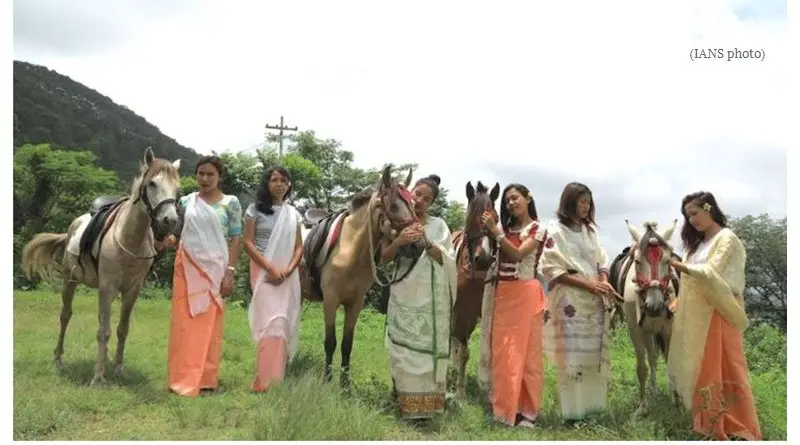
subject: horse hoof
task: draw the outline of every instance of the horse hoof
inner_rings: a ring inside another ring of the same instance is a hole
[[[124,377],[125,373],[124,371],[124,367],[122,364],[118,364],[114,366],[114,373],[115,375],[120,377]]]
[[[465,388],[458,388],[456,392],[456,397],[459,401],[463,401],[466,400],[467,396]]]
[[[635,410],[634,415],[635,418],[641,418],[647,416],[648,412],[648,406],[644,404],[640,404],[638,408]]]
[[[61,358],[59,357],[60,358],[55,358],[53,362],[55,367],[60,370],[63,370],[65,367],[65,365]]]

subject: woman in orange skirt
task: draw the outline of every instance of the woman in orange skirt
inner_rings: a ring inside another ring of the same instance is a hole
[[[482,222],[497,241],[500,249],[498,260],[489,275],[491,281],[487,284],[483,298],[481,336],[481,374],[490,376],[489,387],[489,397],[495,419],[510,426],[533,427],[540,410],[543,377],[542,342],[542,316],[545,300],[542,286],[537,277],[537,263],[546,239],[546,231],[538,224],[535,203],[529,190],[521,184],[510,184],[503,192],[501,203],[501,219],[502,229],[495,223],[491,212],[486,212],[482,217]]]
[[[241,207],[237,196],[223,194],[219,188],[219,184],[226,171],[219,157],[207,156],[200,159],[196,166],[196,178],[201,190],[181,198],[180,203],[185,210],[184,221],[175,261],[168,355],[168,389],[181,396],[196,396],[202,391],[213,391],[217,389],[217,379],[221,354],[224,304],[222,298],[233,290],[233,275],[238,257],[241,229]]]
[[[751,387],[742,334],[749,324],[742,296],[744,290],[746,253],[743,245],[734,232],[727,228],[727,219],[710,192],[697,192],[683,198],[681,211],[685,219],[681,235],[687,255],[686,262],[672,261],[673,266],[682,273],[677,307],[674,317],[669,353],[668,375],[684,408],[691,411],[694,431],[723,441],[733,437],[749,440],[763,440],[760,428]]]

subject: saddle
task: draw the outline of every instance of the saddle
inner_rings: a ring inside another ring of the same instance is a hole
[[[332,214],[316,209],[310,209],[305,212],[304,223],[313,225],[304,242],[304,258],[308,275],[311,281],[312,293],[310,301],[322,301],[321,276],[321,268],[327,261],[338,242],[344,220],[349,214],[349,210],[345,209]]]
[[[631,247],[629,246],[624,248],[622,252],[615,257],[609,269],[609,282],[620,295],[624,295],[624,282],[620,281],[624,279],[630,269],[632,262],[628,262],[625,266],[625,270],[621,271],[622,264],[630,254]]]
[[[95,268],[98,268],[98,258],[91,254],[93,243],[101,244],[115,218],[118,213],[117,211],[122,203],[128,200],[128,197],[122,198],[111,196],[102,196],[95,199],[92,203],[89,210],[91,218],[81,237],[79,244],[79,251],[78,262],[83,268],[82,259],[85,254],[88,254]]]

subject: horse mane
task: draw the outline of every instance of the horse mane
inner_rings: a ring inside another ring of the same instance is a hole
[[[356,194],[350,201],[350,207],[352,212],[355,212],[362,208],[366,204],[370,201],[374,192],[374,186],[368,186],[361,191]]]

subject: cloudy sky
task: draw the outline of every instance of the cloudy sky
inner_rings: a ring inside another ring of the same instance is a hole
[[[792,143],[788,117],[777,104],[786,102],[788,45],[784,43],[787,15],[785,0],[717,0],[664,2],[616,1],[531,5],[527,2],[470,3],[462,2],[282,2],[175,0],[27,0],[14,2],[14,59],[44,65],[95,89],[132,109],[179,142],[200,152],[247,149],[263,141],[265,125],[285,116],[287,124],[341,141],[362,167],[418,160],[421,174],[438,173],[454,199],[464,199],[465,181],[520,182],[532,188],[542,218],[552,218],[564,184],[577,179],[594,189],[603,243],[613,256],[629,241],[624,218],[640,223],[653,218],[663,225],[680,216],[680,200],[685,194],[702,189],[715,192],[725,212],[736,215],[768,213],[782,218],[787,212],[786,152]],[[752,48],[766,51],[766,60],[689,60],[689,51],[693,48]]]

